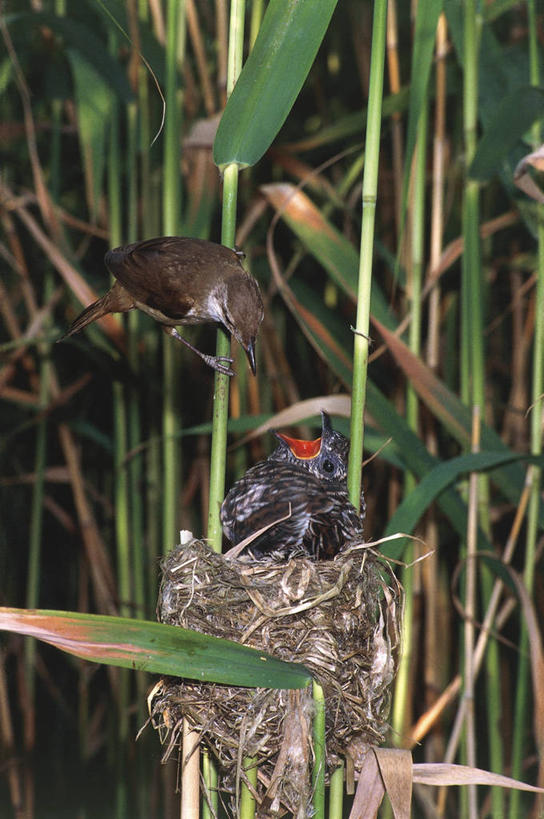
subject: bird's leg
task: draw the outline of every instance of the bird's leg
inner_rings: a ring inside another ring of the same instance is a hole
[[[224,362],[232,363],[234,359],[224,356],[212,356],[204,353],[189,343],[185,338],[180,335],[174,327],[165,326],[163,325],[165,332],[184,344],[195,353],[213,369],[221,373],[231,376],[235,375],[234,371]]]

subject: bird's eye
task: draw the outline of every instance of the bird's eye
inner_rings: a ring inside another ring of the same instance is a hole
[[[333,462],[329,459],[325,459],[322,464],[323,471],[330,474],[330,473],[334,472],[335,467]]]

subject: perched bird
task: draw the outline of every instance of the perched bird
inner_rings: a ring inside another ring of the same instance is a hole
[[[229,366],[233,359],[207,355],[195,348],[176,331],[176,325],[216,322],[223,325],[236,339],[245,350],[252,372],[256,373],[255,345],[257,333],[263,317],[263,303],[257,282],[243,267],[240,261],[241,254],[222,245],[200,239],[177,237],[158,237],[110,250],[105,254],[105,265],[116,280],[109,292],[86,308],[72,324],[63,338],[78,332],[90,323],[110,313],[126,312],[136,307],[151,316],[161,324],[166,332],[183,343],[196,353],[212,368],[229,375],[234,375]]]
[[[316,559],[333,558],[347,542],[363,541],[364,501],[361,497],[361,515],[349,501],[346,484],[349,441],[345,436],[333,430],[328,414],[322,411],[322,435],[314,440],[308,441],[291,438],[281,433],[275,433],[280,443],[267,459],[255,465],[231,488],[222,505],[221,519],[225,535],[233,544],[237,544],[269,524],[273,524],[248,545],[247,551],[255,557],[269,557],[281,559],[298,554],[306,554]]]

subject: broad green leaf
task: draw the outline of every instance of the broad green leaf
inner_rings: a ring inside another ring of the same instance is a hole
[[[502,170],[510,152],[521,140],[533,123],[544,116],[544,89],[528,86],[517,89],[504,97],[499,103],[492,121],[488,123],[469,169],[469,176],[482,181],[486,181]]]
[[[270,0],[254,45],[228,101],[220,122],[214,145],[213,159],[220,169],[233,162],[242,167],[254,165],[268,149],[285,120],[309,72],[338,0],[313,0],[307,3],[294,0]]]
[[[311,676],[304,666],[275,659],[264,652],[233,642],[175,626],[126,618],[47,610],[29,610],[0,607],[0,629],[37,638],[75,656],[103,664],[186,678],[239,686],[282,688],[302,688],[309,684]]]
[[[78,117],[78,131],[84,163],[90,209],[93,217],[96,215],[101,194],[105,165],[106,152],[105,148],[111,113],[112,97],[109,86],[91,64],[84,59],[77,50],[69,48],[67,54],[72,68]]]

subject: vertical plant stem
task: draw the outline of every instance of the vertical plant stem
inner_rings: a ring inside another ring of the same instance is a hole
[[[208,541],[217,552],[221,551],[222,531],[220,521],[220,508],[224,495],[229,388],[229,376],[215,372],[215,384],[210,471],[210,497],[208,523]],[[245,0],[233,0],[231,6],[227,71],[227,98],[231,93],[242,66],[245,7]],[[222,223],[221,240],[224,245],[233,248],[235,241],[238,176],[239,170],[237,165],[233,163],[225,168],[223,179]],[[223,330],[219,329],[217,335],[216,356],[230,356],[230,340]]]
[[[43,507],[47,450],[47,438],[48,426],[47,415],[45,411],[37,426],[34,460],[34,479],[30,512],[29,550],[26,596],[26,608],[37,608],[39,604],[40,574],[43,518]],[[25,715],[25,750],[28,754],[33,750],[35,741],[35,667],[37,645],[35,639],[27,639],[24,644],[25,681],[27,688],[28,714]],[[43,344],[38,346],[39,364],[39,408],[45,410],[49,400],[51,368],[49,356],[50,344]],[[54,284],[50,269],[46,271],[44,283],[43,298],[44,305],[51,296]]]
[[[214,381],[214,395],[210,471],[208,525],[207,534],[209,543],[215,551],[220,552],[222,545],[222,530],[220,520],[220,507],[224,497],[225,481],[227,431],[229,396],[229,377],[216,371]],[[245,0],[232,0],[230,15],[228,56],[227,63],[227,98],[229,97],[241,70],[244,34]],[[225,169],[223,179],[222,219],[221,243],[232,248],[235,243],[236,218],[238,183],[238,165],[232,164]],[[230,339],[223,329],[217,331],[216,356],[230,356]],[[218,782],[215,771],[212,779],[207,781],[212,808],[217,812],[217,792],[212,789],[212,781]],[[244,792],[248,786],[242,784],[242,801],[250,799]],[[244,766],[249,769],[248,760],[244,760]]]
[[[161,470],[161,448],[159,430],[160,414],[157,410],[155,399],[146,396],[148,403],[148,412],[150,432],[148,446],[146,450],[144,471],[146,494],[145,503],[146,513],[145,562],[146,567],[158,565],[158,558],[161,551],[160,500]],[[149,70],[143,63],[139,66],[138,98],[140,149],[140,164],[142,224],[141,231],[142,238],[149,238],[160,233],[160,209],[157,205],[158,194],[157,183],[154,184],[151,172],[150,151],[152,138],[150,125],[151,119],[151,109],[149,95]],[[146,334],[144,367],[155,370],[157,366],[159,341],[154,327]],[[146,616],[150,617],[154,610],[157,591],[157,582],[155,572],[143,571],[147,578],[147,586],[144,597],[147,601]],[[141,22],[147,22],[149,17],[147,0],[139,0],[139,14]]]
[[[188,721],[184,717],[183,724],[183,729],[181,787],[181,819],[198,819],[199,809],[199,732],[192,730]]]
[[[220,507],[224,497],[229,388],[229,376],[216,371],[213,412],[210,475],[210,495],[208,525],[208,541],[217,553],[221,551],[222,532],[220,520]],[[238,176],[238,166],[232,163],[225,170],[223,180],[223,214],[221,239],[223,244],[230,247],[234,246]],[[217,335],[216,356],[230,356],[230,341],[228,335],[220,328]]]
[[[255,815],[256,802],[251,790],[245,784],[241,791],[240,806],[240,819],[250,819]],[[254,759],[248,757],[244,761],[244,770],[249,781],[255,789],[257,785],[258,768]]]
[[[202,769],[203,779],[206,786],[209,801],[216,811],[218,801],[217,796],[218,776],[216,767],[208,751],[204,749],[202,755]],[[203,819],[213,819],[214,815],[211,810],[206,799],[202,799],[202,815]]]
[[[131,530],[131,561],[133,581],[132,600],[134,606],[132,616],[145,618],[145,594],[143,540],[143,508],[140,497],[143,477],[141,468],[142,460],[139,455],[130,458],[127,465],[129,486]],[[129,103],[127,110],[127,209],[128,217],[126,238],[129,243],[138,240],[138,132],[137,109],[135,103]],[[137,387],[130,387],[127,396],[128,433],[128,448],[130,452],[135,452],[141,442],[140,399]],[[139,354],[138,350],[140,341],[140,314],[137,309],[128,313],[128,359],[132,373],[137,379],[140,368]],[[143,675],[139,675],[139,679],[144,679]]]
[[[465,245],[462,267],[462,277],[464,322],[463,345],[465,352],[462,357],[466,367],[462,392],[473,407],[485,407],[485,381],[484,348],[485,330],[483,292],[483,274],[480,255],[479,225],[480,221],[479,182],[466,178],[463,207],[463,230]],[[464,129],[466,168],[470,165],[477,146],[478,109],[478,57],[482,19],[475,0],[465,0],[464,39]],[[497,641],[493,640],[489,644],[486,659],[486,697],[488,741],[490,752],[490,766],[493,771],[501,772],[503,768],[502,738],[500,733],[498,716],[501,708],[500,675]],[[489,511],[489,482],[486,475],[478,475],[478,489],[479,521],[484,531],[490,532]],[[492,577],[485,566],[480,569],[481,596],[486,606],[492,590]],[[492,788],[493,812],[500,816],[503,812],[503,794],[499,788]]]
[[[312,816],[316,819],[324,819],[325,815],[325,774],[326,764],[325,741],[325,703],[323,690],[321,686],[314,681],[313,686],[313,701],[314,705],[313,728],[313,739],[314,761],[312,776],[313,798],[313,812]]]
[[[402,193],[402,176],[403,158],[402,135],[402,124],[400,112],[393,112],[391,124],[392,131],[391,135],[392,141],[393,165],[393,180],[395,195],[395,213],[397,237],[401,237]],[[388,65],[389,87],[392,94],[397,94],[401,90],[399,57],[398,50],[398,34],[396,0],[389,0],[387,18],[387,59]]]
[[[251,7],[250,32],[249,37],[249,44],[250,50],[252,49],[258,34],[261,24],[264,11],[264,7],[263,0],[253,0]]]
[[[413,181],[412,212],[410,221],[412,230],[410,243],[411,261],[408,267],[410,274],[410,304],[411,318],[409,334],[409,345],[412,352],[419,357],[421,350],[421,298],[425,251],[425,195],[426,171],[428,106],[423,105],[418,126],[413,171]],[[396,735],[402,739],[407,726],[412,720],[409,708],[413,665],[412,660],[414,638],[415,614],[414,598],[415,590],[414,573],[416,568],[411,566],[403,572],[403,583],[405,595],[405,604],[401,655],[395,688],[393,716],[393,727]],[[411,429],[417,433],[419,425],[419,407],[417,395],[412,385],[408,383],[406,399],[406,411],[407,421]],[[408,496],[415,486],[415,479],[411,473],[406,473],[405,492]],[[414,558],[414,548],[411,543],[407,548],[405,555],[406,563],[411,564]]]
[[[130,611],[127,605],[130,599],[130,566],[129,545],[130,527],[128,505],[128,485],[125,461],[127,450],[125,408],[122,383],[116,381],[113,386],[114,404],[114,470],[115,522],[117,553],[118,590],[121,616],[130,616]],[[121,196],[121,174],[119,120],[117,105],[113,101],[108,163],[108,191],[110,242],[114,246],[120,245],[122,241]],[[115,48],[114,34],[112,36],[111,49]]]
[[[127,441],[126,408],[122,382],[114,381],[113,388],[114,483],[115,526],[117,557],[117,585],[120,604],[119,609],[120,616],[130,616],[130,527],[128,493],[128,479],[126,467]],[[116,816],[121,819],[127,815],[128,807],[128,793],[126,777],[126,746],[129,734],[129,698],[130,678],[128,670],[119,669],[118,678],[118,705],[116,763]],[[121,190],[120,127],[118,107],[116,101],[112,99],[112,112],[108,164],[108,193],[110,242],[113,247],[122,244]],[[116,47],[115,34],[111,34],[110,47],[113,52]]]
[[[368,109],[365,143],[365,160],[362,193],[362,221],[358,284],[356,330],[354,337],[352,400],[350,434],[351,439],[348,472],[348,486],[351,503],[359,510],[362,479],[361,472],[364,437],[363,421],[366,392],[369,334],[370,301],[374,230],[377,194],[385,49],[387,10],[387,0],[376,0],[374,5]]]
[[[478,473],[472,472],[470,476],[469,495],[469,505],[467,527],[467,555],[465,593],[464,646],[464,688],[466,751],[467,764],[472,767],[476,767],[476,735],[474,705],[474,693],[475,671],[473,662],[475,630],[474,624],[476,619],[476,596],[477,580],[476,565],[478,514]],[[473,409],[472,452],[479,452],[480,422],[480,407],[476,404]],[[477,806],[476,785],[468,785],[469,815],[470,819],[476,819],[478,813]]]
[[[438,21],[436,36],[436,86],[433,132],[433,152],[430,256],[429,278],[439,262],[443,245],[446,136],[446,81],[447,25],[446,18],[443,12]],[[448,670],[442,660],[443,635],[440,628],[442,587],[439,570],[440,562],[436,551],[427,558],[422,567],[425,591],[425,613],[424,630],[425,652],[424,678],[425,682],[425,703],[427,708],[432,707],[439,691],[443,688]],[[440,323],[440,288],[437,282],[429,295],[428,310],[428,327],[426,357],[427,364],[433,371],[437,371],[439,362]],[[427,517],[424,540],[428,543],[438,543],[439,534],[436,513],[431,509]],[[440,759],[439,730],[435,730],[426,741],[426,760],[432,762]],[[426,432],[426,446],[434,456],[438,453],[437,427],[433,419]]]
[[[542,436],[543,422],[542,395],[544,388],[544,207],[538,204],[537,233],[537,282],[535,300],[535,327],[533,349],[532,390],[532,403],[530,427],[532,455],[540,455],[542,451]],[[530,694],[529,644],[526,623],[522,621],[520,639],[519,658],[514,715],[514,729],[512,751],[512,776],[521,778],[525,748],[527,717],[529,712]],[[541,489],[541,470],[535,466],[532,470],[531,493],[528,512],[524,571],[523,578],[528,594],[533,593]],[[531,85],[540,86],[540,55],[537,12],[535,0],[528,0],[530,79]],[[521,798],[519,792],[511,792],[509,813],[510,819],[521,815]],[[535,121],[532,132],[532,142],[535,149],[540,145],[542,138],[540,123]]]
[[[176,235],[180,229],[181,195],[180,157],[181,97],[178,85],[178,63],[182,62],[185,44],[184,11],[184,0],[168,0],[167,10],[166,73],[165,98],[166,102],[163,173],[163,230],[165,235]],[[181,463],[181,449],[175,437],[179,409],[178,404],[178,357],[180,353],[179,345],[173,345],[171,337],[163,336],[163,483],[162,487],[163,509],[163,553],[167,553],[177,541],[176,527],[179,478]]]
[[[343,801],[344,779],[344,765],[342,762],[331,775],[330,779],[329,794],[329,819],[341,819],[343,815]]]

